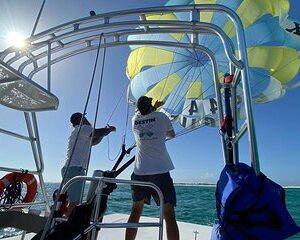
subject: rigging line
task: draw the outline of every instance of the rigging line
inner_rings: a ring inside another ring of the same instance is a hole
[[[154,47],[150,45],[150,46],[156,50],[158,50],[168,52],[173,52],[173,50],[171,49],[176,48],[174,47],[170,49],[170,47],[166,48],[168,47],[162,48],[164,47]],[[190,58],[192,60],[197,60],[194,57],[184,54],[181,52],[179,53],[178,51],[177,54],[184,57],[185,58]],[[136,64],[138,67],[139,61],[140,63],[143,58],[142,56],[138,59],[136,59]],[[175,47],[177,48],[184,49],[181,47]],[[132,52],[136,50],[135,48],[134,50],[130,51]],[[144,44],[143,47],[146,47]],[[141,51],[141,49],[138,50]],[[187,61],[189,60],[184,60]],[[145,51],[144,49],[143,51]],[[144,52],[143,53],[144,55]]]
[[[207,125],[203,124],[199,126],[196,126],[198,127],[187,129],[189,130],[184,129],[183,131],[177,132],[174,138],[169,138],[164,141],[168,142],[166,141],[172,141],[170,140],[176,139],[184,135],[197,130],[201,128],[206,126]]]
[[[214,86],[214,81],[210,86],[200,93],[200,95],[196,97],[198,99],[212,87]],[[204,65],[204,70],[203,68],[199,74],[198,73],[197,79],[199,75],[202,74],[202,73],[205,69],[212,78],[213,78],[212,74],[210,74],[210,73],[206,68]],[[183,100],[184,97],[182,97],[175,107],[175,108],[178,107],[179,104],[181,100]],[[190,86],[188,90],[186,91],[189,91],[190,90],[192,86],[195,82],[193,82]],[[183,111],[189,107],[191,106],[189,105],[185,107],[182,111]]]
[[[184,98],[186,97],[184,96],[182,96],[177,103],[174,108],[172,112],[171,111],[171,115],[174,111],[174,109],[176,109]],[[187,93],[192,87],[196,81],[195,81],[191,82],[191,83],[189,87],[186,92]],[[202,72],[198,73],[197,78],[198,78],[201,73]],[[199,97],[196,98],[198,98],[203,95],[204,91]],[[182,111],[189,107],[188,105],[187,107],[182,110]]]
[[[106,46],[104,46],[102,59],[101,70],[99,86],[98,88],[97,101],[96,107],[94,120],[93,127],[94,131],[92,133],[92,140],[93,140],[95,132],[97,119],[100,105],[101,94],[102,92],[103,79],[105,66],[106,54],[106,50],[107,50]],[[91,149],[91,145],[88,158],[87,169],[88,171],[90,161]],[[101,42],[99,41],[98,49],[102,48],[101,47]],[[94,73],[95,72],[96,72],[97,65],[95,65]],[[104,44],[106,43],[106,39],[104,37]]]
[[[188,62],[188,63],[181,67],[175,71],[174,72],[173,74],[177,73],[190,65],[189,62],[187,61],[179,61],[182,62]],[[153,84],[153,85],[159,83],[159,81],[158,81]]]
[[[208,69],[207,71],[207,66],[205,65],[201,65],[204,67],[203,68],[200,73],[200,74],[205,70],[209,73]],[[173,101],[175,94],[174,94],[172,99],[168,107],[170,106],[172,101]],[[182,97],[178,103],[177,101],[177,105],[176,108],[180,102],[184,97]],[[211,76],[213,75],[211,74],[210,74]],[[200,94],[199,98],[201,96]]]
[[[175,96],[179,90],[182,86],[183,80],[187,75],[193,67],[188,65],[185,67],[188,68],[188,69],[183,76],[180,81],[176,86],[176,88],[175,92],[172,96],[170,100],[168,105],[164,108],[168,108],[170,107]],[[173,91],[172,92],[173,94]]]
[[[200,128],[207,126],[205,123],[202,124],[198,126],[195,125],[197,124],[202,120],[204,120],[206,116],[201,118],[197,121],[196,121],[189,126],[189,129],[187,129],[185,128],[180,131],[176,133],[176,137],[179,136],[181,136],[193,131],[193,129],[197,129]],[[218,117],[214,118],[212,117],[217,123],[219,120],[219,118]],[[194,128],[193,127],[193,126],[197,126]]]
[[[167,108],[171,108],[170,107],[175,101],[178,97],[175,96],[182,90],[189,78],[188,73],[193,69],[192,65],[189,69],[181,79],[181,82],[178,84],[174,94],[172,96],[171,100],[170,100],[168,105]],[[172,114],[174,111],[173,109]],[[187,76],[187,79],[186,77]]]
[[[130,81],[132,81],[136,75],[140,74],[144,74],[147,73],[148,69],[144,71],[140,71],[132,77],[130,77]],[[189,60],[185,59],[186,60],[180,60],[173,62],[174,65],[174,63],[178,64],[176,63],[186,63],[184,62],[190,63]],[[172,64],[173,63],[167,63],[163,64],[159,65],[159,66],[163,66]],[[178,70],[173,73],[175,73],[187,66],[190,64],[187,64],[183,67],[182,67]],[[154,68],[158,66],[150,66]],[[153,83],[155,84],[159,82],[160,81]],[[154,69],[154,71],[157,71],[157,70]],[[156,73],[156,75],[158,75],[157,72]],[[136,65],[138,65],[137,62]]]
[[[99,37],[99,42],[93,71],[92,78],[90,84],[86,101],[80,122],[79,126],[72,149],[70,156],[67,160],[65,167],[66,171],[63,175],[62,180],[58,189],[58,193],[60,194],[67,176],[67,171],[70,165],[72,157],[73,157],[75,151],[75,147],[78,141],[79,135],[80,132],[83,124],[83,117],[85,116],[91,93],[91,92],[94,82],[95,73],[98,61],[101,44],[103,36],[102,32]],[[42,233],[41,240],[44,240],[49,231],[51,227],[54,215],[54,213],[56,210],[58,203],[59,198],[56,198],[51,209],[51,211],[48,218]]]
[[[108,149],[107,156],[109,161],[115,161],[121,153],[122,151],[122,145],[125,145],[126,141],[127,131],[128,126],[129,110],[129,102],[127,98],[126,116],[125,126],[124,131],[122,138],[122,143],[120,148],[118,152],[115,157],[112,158],[110,155],[110,145],[109,134],[107,137]]]
[[[120,154],[122,150],[122,144],[118,151],[116,155],[117,156],[111,157],[110,152],[110,143],[109,136],[108,134],[106,138],[107,140],[107,156],[108,160],[113,162],[114,161],[117,159]]]
[[[161,79],[159,76],[162,74],[160,73],[158,73],[158,69],[155,67],[153,68],[156,76],[156,79],[160,79],[160,80],[157,81],[156,83],[162,82],[161,81]],[[185,61],[181,61],[179,62],[179,61],[175,63],[180,63],[180,62],[185,63],[183,62],[188,62],[188,60],[183,60]],[[171,67],[174,63],[167,63],[170,64],[169,71],[171,68]],[[164,65],[160,65],[163,66],[168,64],[162,64]],[[168,72],[168,75],[166,75],[167,78],[169,74]]]
[[[129,114],[129,101],[127,98],[127,104],[126,115],[125,128],[123,138],[123,144],[125,144],[127,133],[128,124]]]
[[[211,85],[206,89],[200,93],[200,95],[195,98],[198,99],[205,93],[213,86],[214,86],[214,83],[211,84],[213,85]],[[198,78],[201,73],[202,75],[202,73],[205,69],[212,78],[213,78],[212,73],[211,75],[206,66],[204,66],[204,67],[199,73],[197,77]],[[184,96],[182,96],[180,100],[179,98],[179,100],[174,108],[174,109],[179,106],[180,102],[184,99]],[[195,81],[188,87],[190,88],[186,91],[188,92],[191,88],[192,86],[195,82]],[[188,105],[184,108],[183,108],[182,112],[183,111],[192,105],[190,105],[190,104]],[[173,109],[173,112],[171,114],[175,111]]]
[[[204,96],[202,95],[212,87],[215,85],[213,84],[211,85],[203,92],[198,96],[194,99],[200,99],[201,96]],[[188,104],[184,109],[183,107],[182,112],[187,109],[192,105],[190,104]]]
[[[191,82],[187,80],[189,79],[189,75],[184,82],[183,80],[182,83],[179,87],[178,85],[178,87],[173,95],[171,100],[167,108],[169,109],[171,108],[173,109],[170,114],[171,115],[173,114],[176,108],[180,103],[180,100],[179,102],[177,101],[176,103],[176,101],[178,98],[177,93],[179,96],[179,94],[188,82]],[[183,96],[181,96],[179,100],[184,98],[183,97]],[[190,67],[189,72],[193,69],[191,68]],[[195,73],[195,68],[194,71]],[[175,103],[175,107],[174,105]]]
[[[184,53],[184,51],[180,52],[177,52],[177,54],[183,56],[183,57],[193,59],[191,60],[196,60],[194,56],[193,56],[191,51],[189,51],[189,48],[185,48],[176,46],[177,47],[163,46],[152,46],[152,48],[165,51],[169,52],[173,52],[175,50],[173,50],[174,48],[179,49],[177,48],[182,49],[183,49],[189,53]],[[144,44],[143,46],[145,46]]]
[[[119,98],[116,104],[115,105],[114,109],[113,110],[108,118],[106,122],[106,124],[107,126],[110,121],[112,117],[116,111],[116,110],[120,104],[121,101],[126,92],[127,89],[125,88],[122,94]]]
[[[177,138],[182,137],[182,136],[190,133],[206,126],[207,125],[203,124],[201,125],[200,125],[196,127],[189,129],[186,131],[178,134],[177,133],[175,138]]]
[[[169,79],[171,70],[173,66],[174,62],[174,61],[172,61],[172,62],[169,68],[166,81],[165,82],[159,98],[158,100],[162,101],[161,100],[162,96],[164,92],[165,88],[167,84],[167,82]],[[174,52],[173,50],[174,54],[173,60],[174,60],[175,60],[175,58],[178,47],[177,46]],[[173,76],[173,73],[172,74]]]
[[[38,22],[39,22],[43,9],[45,4],[46,0],[44,0],[42,4],[37,17],[33,28],[31,34],[31,38],[33,36],[36,30]]]

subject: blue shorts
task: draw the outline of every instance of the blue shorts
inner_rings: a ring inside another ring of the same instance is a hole
[[[80,203],[82,194],[84,189],[84,181],[76,181],[67,189],[67,193],[69,201],[69,202],[77,204]],[[81,167],[75,166],[70,166],[67,171],[66,176],[64,183],[64,184],[72,178],[78,176],[85,176],[85,169]],[[66,167],[63,167],[61,170],[62,177],[63,177],[66,171]]]
[[[171,203],[175,208],[176,204],[176,194],[172,178],[171,177],[169,172],[166,173],[150,175],[137,175],[133,173],[131,176],[131,180],[141,181],[154,183],[161,191],[163,195],[164,199],[164,204],[169,203]],[[157,193],[153,188],[141,186],[132,185],[131,187],[132,191],[132,198],[134,202],[140,201],[144,199],[145,204],[150,204],[151,196],[152,196],[158,206],[159,204],[159,198]]]

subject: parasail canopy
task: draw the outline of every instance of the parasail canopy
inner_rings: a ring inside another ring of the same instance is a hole
[[[130,80],[131,92],[135,99],[143,95],[149,96],[156,100],[165,102],[162,110],[175,120],[179,121],[184,127],[194,127],[204,124],[212,126],[217,126],[217,111],[211,62],[206,54],[198,50],[175,47],[137,45],[139,46],[130,46],[131,50],[127,64],[127,75]],[[227,6],[236,12],[240,17],[244,27],[249,64],[250,84],[253,103],[266,103],[282,97],[288,89],[300,87],[300,24],[300,16],[289,16],[289,0],[264,1],[258,0],[234,0],[230,1],[222,0],[170,0],[166,5],[205,4],[219,4]],[[217,36],[210,34],[198,34],[197,38],[198,44],[209,48],[214,54],[218,64],[219,78],[223,79],[225,73],[230,72],[228,60],[225,54],[221,40]],[[220,27],[230,38],[233,44],[237,50],[236,33],[233,24],[228,17],[220,13],[200,12],[200,21],[214,24]],[[192,38],[189,34],[175,33],[168,34],[148,34],[129,36],[130,40],[149,40],[192,43]],[[160,14],[149,14],[144,17],[148,20],[190,21],[190,16],[185,13],[170,13]],[[243,118],[243,109],[240,104],[238,117]],[[244,101],[238,93],[239,102]],[[238,58],[238,51],[235,52]]]

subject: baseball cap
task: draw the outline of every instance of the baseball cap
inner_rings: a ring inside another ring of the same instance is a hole
[[[142,96],[138,99],[137,103],[137,107],[138,109],[142,114],[148,112],[150,108],[152,105],[152,98],[146,96]]]
[[[70,118],[70,122],[73,123],[77,120],[80,120],[82,117],[82,113],[78,112],[74,113],[73,113]]]

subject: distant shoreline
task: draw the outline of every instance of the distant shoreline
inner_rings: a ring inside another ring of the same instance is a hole
[[[174,183],[175,186],[187,186],[204,187],[216,187],[216,184],[210,183]],[[282,187],[286,189],[300,189],[300,185],[283,185]],[[47,182],[45,183],[52,184],[60,184],[60,182]]]
[[[207,187],[216,187],[216,184],[204,183],[174,183],[175,186],[192,186]]]
[[[216,187],[216,184],[204,183],[174,183],[175,186],[193,186],[198,187],[196,186],[203,187]],[[285,189],[300,189],[300,185],[283,185],[282,187]]]

